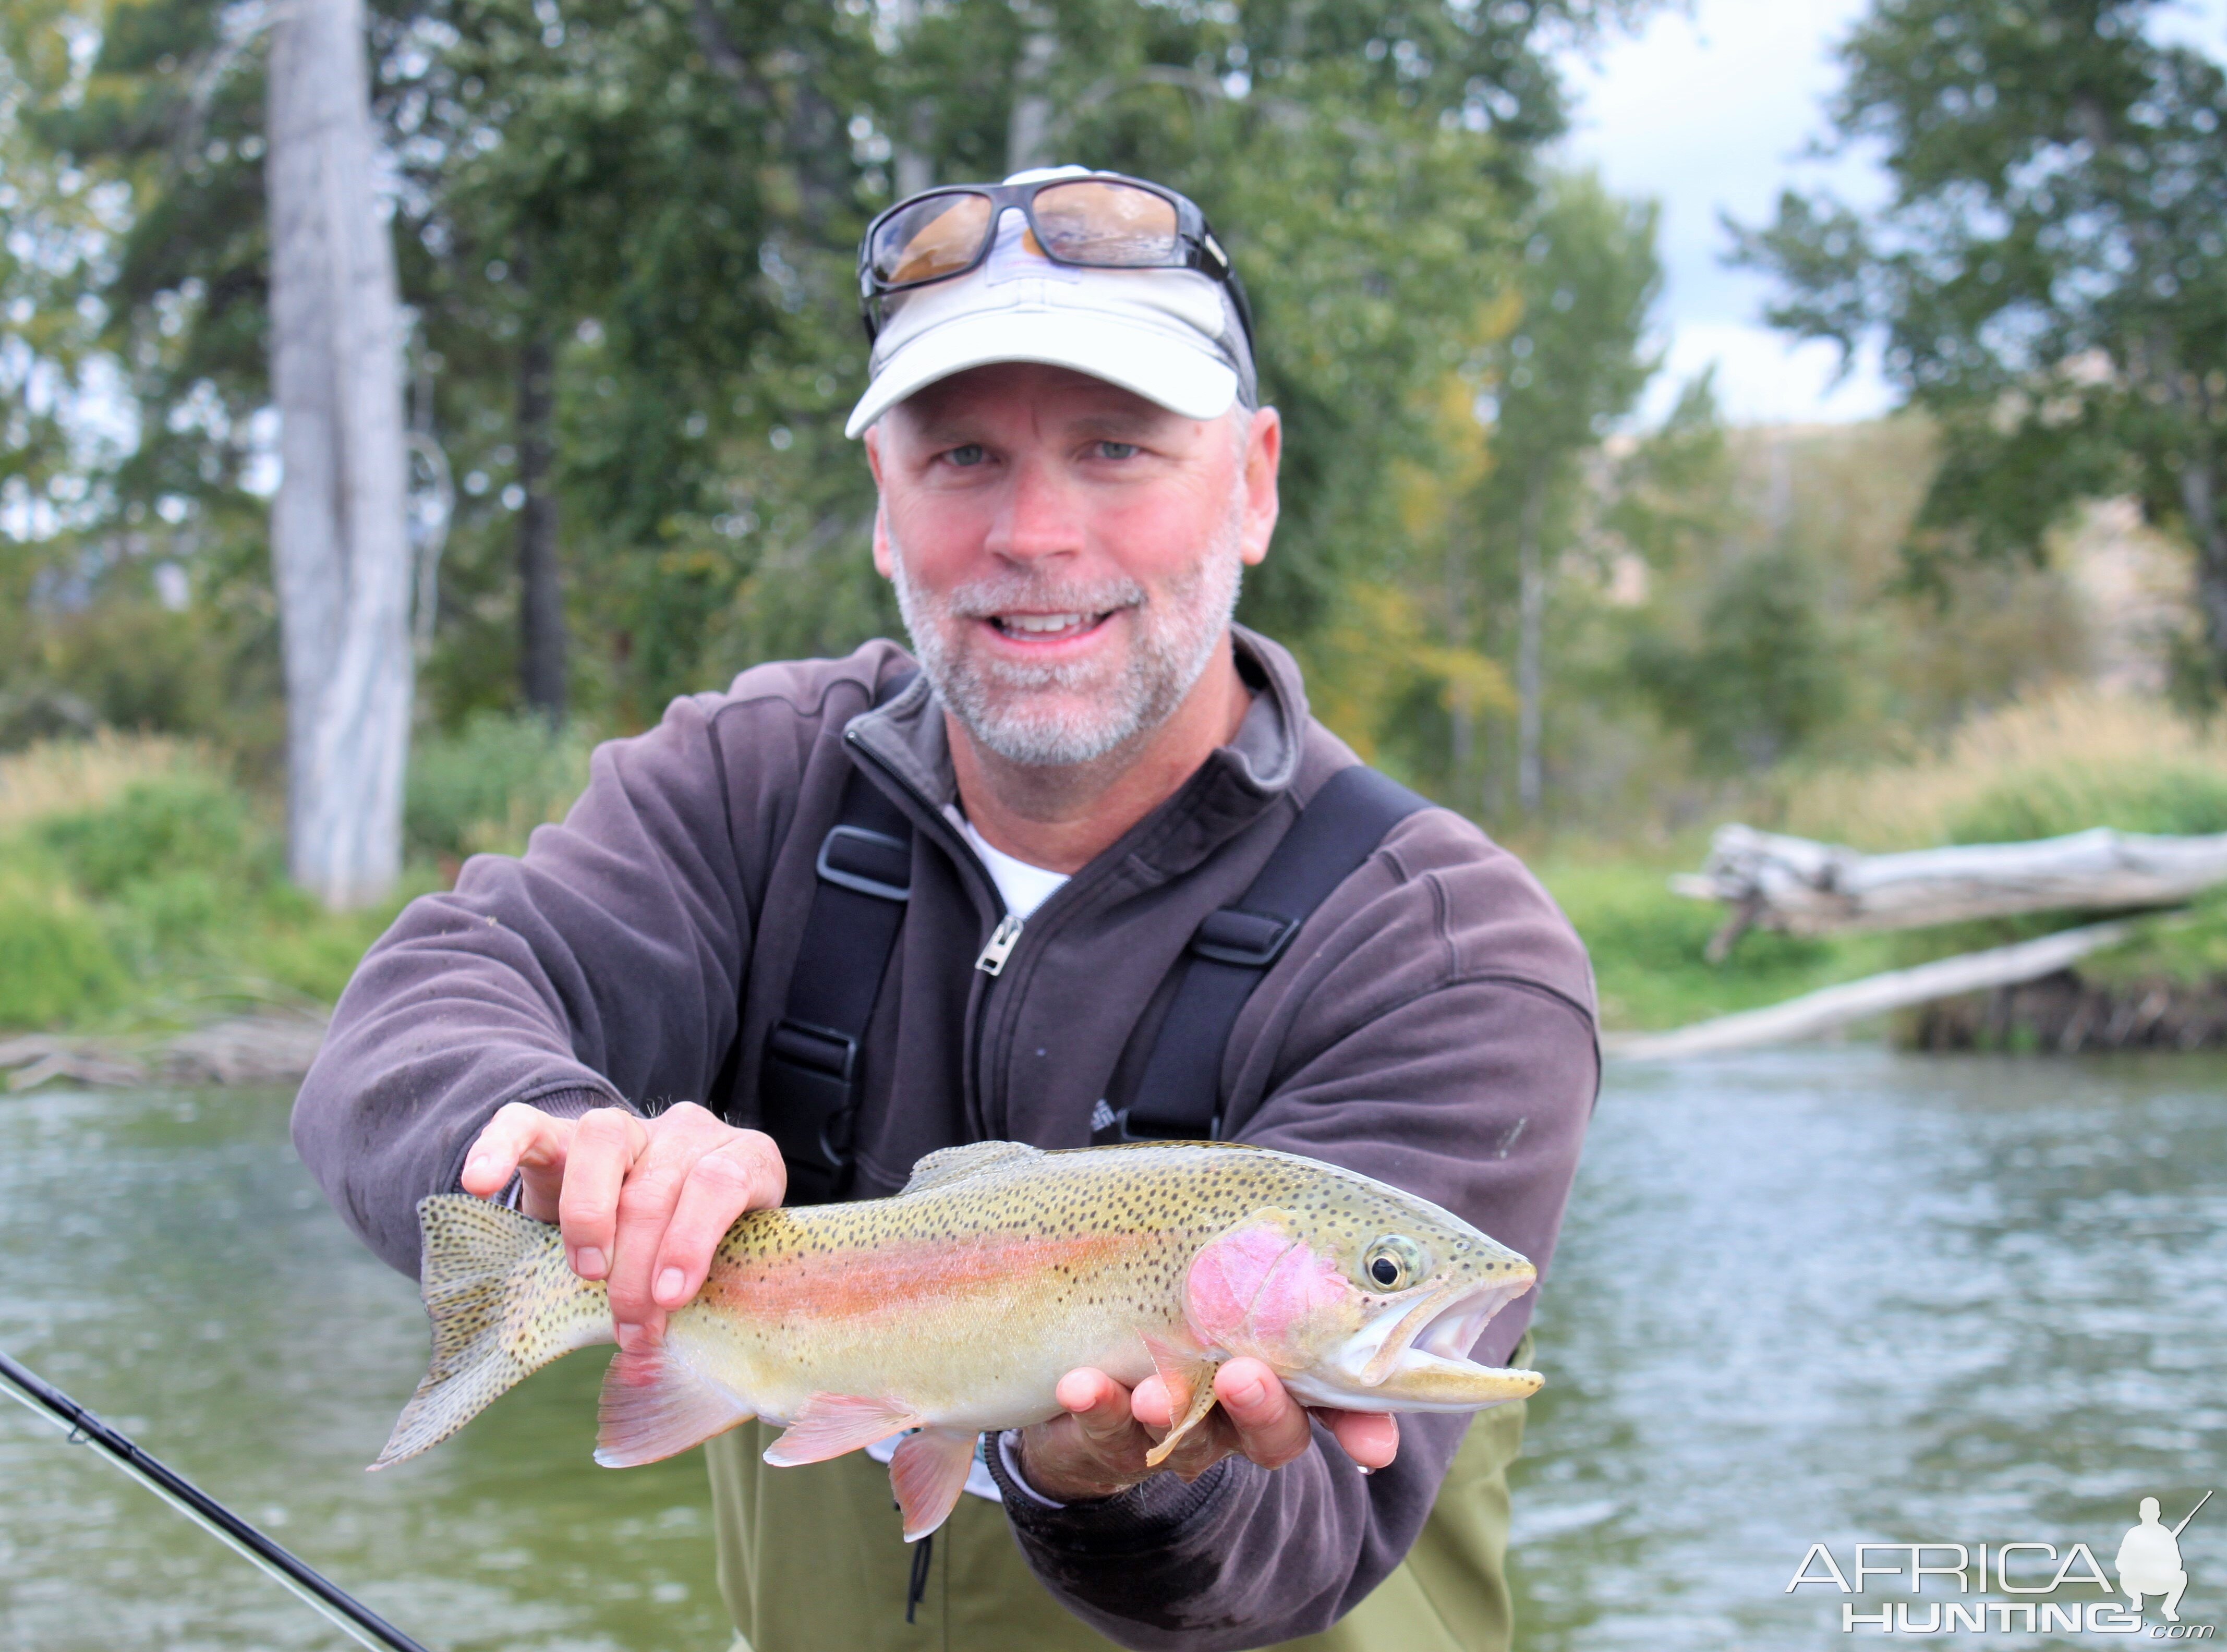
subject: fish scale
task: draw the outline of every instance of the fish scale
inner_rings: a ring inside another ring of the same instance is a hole
[[[696,1301],[672,1314],[659,1344],[617,1355],[604,1381],[597,1460],[620,1467],[671,1455],[756,1416],[788,1427],[767,1457],[784,1465],[824,1459],[909,1430],[891,1468],[909,1539],[934,1529],[957,1496],[977,1432],[1037,1424],[1060,1413],[1054,1390],[1066,1370],[1092,1366],[1131,1386],[1158,1374],[1179,1424],[1155,1449],[1156,1461],[1212,1410],[1212,1371],[1229,1356],[1261,1358],[1306,1403],[1364,1410],[1473,1410],[1535,1391],[1536,1374],[1487,1368],[1465,1357],[1487,1318],[1533,1282],[1529,1262],[1433,1203],[1352,1171],[1299,1156],[1232,1143],[1146,1143],[1061,1151],[987,1141],[928,1155],[901,1193],[884,1200],[749,1212],[723,1238]],[[613,1339],[604,1286],[571,1273],[556,1228],[475,1199],[441,1195],[423,1202],[424,1300],[434,1327],[434,1360],[373,1468],[400,1461],[438,1444],[523,1376],[565,1352]]]

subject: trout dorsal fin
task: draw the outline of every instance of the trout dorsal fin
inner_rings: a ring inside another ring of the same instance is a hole
[[[917,1160],[911,1176],[899,1194],[908,1194],[960,1180],[1011,1160],[1041,1157],[1043,1150],[1016,1141],[990,1140],[941,1149]]]

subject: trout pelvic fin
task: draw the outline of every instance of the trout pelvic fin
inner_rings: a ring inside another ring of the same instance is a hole
[[[664,1340],[654,1348],[617,1353],[607,1369],[600,1395],[597,1463],[609,1468],[631,1467],[667,1458],[752,1419],[754,1410],[722,1385],[703,1375],[673,1343],[670,1326]]]
[[[967,1482],[979,1437],[975,1433],[940,1427],[928,1427],[907,1436],[897,1447],[890,1465],[891,1487],[903,1517],[904,1541],[914,1542],[935,1531],[949,1516]]]
[[[558,1228],[492,1202],[461,1195],[437,1195],[419,1202],[422,1240],[421,1292],[433,1330],[433,1361],[371,1469],[381,1469],[418,1454],[454,1434],[489,1403],[533,1371],[570,1351],[613,1340],[605,1288],[578,1279],[568,1266]]]
[[[812,1395],[783,1434],[763,1453],[764,1460],[775,1466],[797,1466],[843,1455],[905,1430],[923,1426],[922,1418],[886,1400],[819,1392]]]
[[[1145,1454],[1146,1466],[1159,1468],[1179,1442],[1210,1413],[1216,1402],[1213,1381],[1219,1363],[1193,1351],[1179,1349],[1148,1333],[1142,1337],[1168,1394],[1172,1426],[1167,1435]]]

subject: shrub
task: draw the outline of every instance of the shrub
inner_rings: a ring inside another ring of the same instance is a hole
[[[19,874],[0,877],[0,1026],[47,1026],[113,1003],[126,985],[126,976],[97,917],[65,887],[50,881],[43,883]]]
[[[2106,824],[2123,830],[2177,833],[2227,831],[2227,737],[2186,722],[2158,701],[2083,686],[2068,686],[2024,699],[1970,721],[1955,732],[1940,751],[1901,762],[1784,775],[1780,829],[1875,852],[1937,845],[1947,842],[2007,841],[2058,835]]]
[[[233,884],[258,882],[260,841],[241,794],[222,779],[205,772],[181,770],[163,778],[135,781],[106,807],[49,818],[37,826],[38,838],[62,861],[79,886],[96,898],[115,898],[131,887],[192,873]]]
[[[1956,843],[1993,843],[2048,838],[2103,826],[2134,832],[2188,835],[2227,832],[2227,770],[2191,765],[2161,769],[2080,762],[2045,771],[2028,771],[1987,791],[1950,818],[1948,836]]]
[[[412,854],[458,858],[484,852],[518,852],[535,826],[559,820],[586,784],[590,741],[530,714],[513,717],[482,711],[455,734],[421,739],[412,755],[405,818],[405,842]]]

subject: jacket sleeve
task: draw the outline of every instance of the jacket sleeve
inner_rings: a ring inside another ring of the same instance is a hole
[[[426,1194],[455,1190],[466,1150],[497,1108],[519,1100],[564,1116],[608,1105],[643,1107],[704,1098],[737,1027],[739,975],[752,938],[750,900],[782,822],[750,818],[794,795],[801,736],[791,705],[711,695],[674,701],[657,729],[596,749],[589,786],[562,825],[537,828],[524,857],[478,856],[466,864],[454,890],[415,900],[365,957],[338,1005],[326,1042],[298,1095],[291,1122],[297,1149],[343,1217],[382,1259],[415,1277],[419,1244],[415,1206]],[[737,741],[737,718],[772,737]],[[752,832],[735,830],[737,807]]]
[[[1546,1269],[1599,1077],[1589,970],[1567,923],[1511,858],[1495,852],[1424,869],[1384,855],[1366,873],[1381,889],[1346,907],[1321,941],[1303,933],[1297,981],[1252,1041],[1257,1056],[1234,1053],[1233,1115],[1240,1139],[1337,1163],[1434,1199]],[[1006,1490],[1007,1515],[1033,1571],[1082,1619],[1125,1647],[1203,1652],[1260,1646],[1322,1631],[1350,1610],[1401,1561],[1420,1529],[1470,1420],[1464,1416],[1402,1416],[1400,1454],[1388,1470],[1363,1477],[1318,1424],[1313,1450],[1274,1472],[1230,1457],[1188,1486],[1166,1473],[1114,1497],[1054,1508],[1015,1486],[996,1451],[988,1455]],[[1474,1356],[1503,1364],[1527,1328],[1535,1292],[1509,1306],[1486,1328]],[[1427,845],[1411,845],[1410,862],[1434,858]]]

